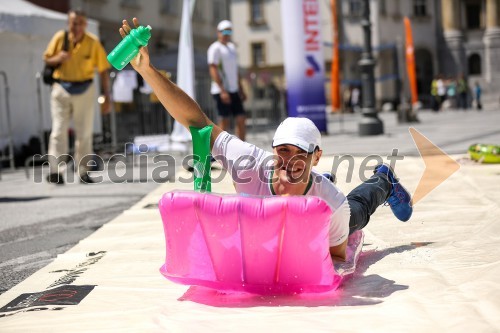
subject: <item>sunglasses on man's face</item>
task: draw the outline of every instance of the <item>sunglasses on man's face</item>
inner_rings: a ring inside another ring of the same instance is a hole
[[[221,34],[225,36],[229,36],[232,35],[232,30],[228,29],[224,29],[226,30],[222,30],[221,33]]]

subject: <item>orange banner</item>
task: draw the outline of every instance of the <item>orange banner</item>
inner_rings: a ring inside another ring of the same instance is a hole
[[[340,110],[341,101],[340,100],[340,88],[339,59],[339,48],[338,27],[337,4],[336,0],[331,0],[332,19],[333,27],[333,48],[332,52],[331,73],[331,97],[332,111],[335,112]]]
[[[417,80],[416,77],[416,70],[413,41],[411,23],[408,17],[404,17],[405,33],[406,64],[407,68],[408,79],[411,95],[411,104],[413,105],[418,102]]]

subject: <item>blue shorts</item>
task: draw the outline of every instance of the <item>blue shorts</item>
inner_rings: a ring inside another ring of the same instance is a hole
[[[221,117],[228,117],[233,116],[235,117],[241,115],[245,115],[245,111],[239,93],[235,92],[236,93],[229,93],[231,99],[231,103],[227,104],[223,103],[221,99],[220,94],[214,94],[213,96],[215,100],[217,105],[218,115]]]

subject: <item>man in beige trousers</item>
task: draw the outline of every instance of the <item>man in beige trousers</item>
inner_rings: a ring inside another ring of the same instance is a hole
[[[57,32],[49,43],[44,55],[44,60],[47,65],[58,66],[53,75],[56,81],[52,86],[51,98],[52,131],[50,136],[48,153],[49,157],[50,173],[46,180],[50,183],[60,185],[65,184],[59,169],[59,162],[68,152],[68,130],[71,119],[73,120],[75,135],[75,168],[78,172],[81,183],[86,184],[93,182],[88,173],[88,163],[92,152],[93,123],[95,99],[95,88],[93,82],[96,69],[100,75],[101,89],[105,99],[102,109],[105,114],[110,111],[110,94],[109,71],[110,66],[106,58],[106,53],[102,45],[96,36],[86,32],[87,22],[86,14],[79,10],[70,10],[68,14],[68,47],[66,52],[63,48],[65,34],[62,30]]]

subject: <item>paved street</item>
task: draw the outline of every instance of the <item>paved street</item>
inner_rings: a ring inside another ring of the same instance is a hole
[[[0,183],[0,277],[1,293],[9,289],[52,261],[57,255],[63,253],[159,186],[152,179],[151,173],[141,174],[136,166],[129,164],[128,168],[132,167],[133,173],[127,178],[134,182],[115,184],[106,175],[104,183],[86,186],[77,183],[59,187],[41,183],[34,183],[33,178],[27,179],[23,170],[10,171],[4,169]],[[428,111],[422,111],[419,115],[420,123],[412,124],[397,124],[395,113],[382,113],[380,118],[384,121],[385,135],[370,137],[358,137],[357,126],[360,114],[334,115],[329,116],[329,135],[323,137],[324,155],[343,154],[352,154],[358,156],[365,156],[369,154],[389,155],[394,147],[399,150],[398,155],[419,156],[408,130],[408,126],[413,126],[446,152],[452,154],[464,154],[471,143],[485,143],[500,144],[500,111],[493,106],[481,112],[473,111],[446,111],[438,114]],[[264,147],[270,147],[274,130],[270,129],[256,133],[249,133],[249,141]]]
[[[57,255],[65,252],[82,239],[86,237],[128,208],[157,186],[155,182],[115,184],[108,180],[101,184],[91,185],[84,185],[77,183],[61,186],[49,185],[45,182],[37,184],[33,182],[33,178],[27,179],[22,169],[14,172],[4,171],[0,183],[1,192],[0,197],[0,293],[9,289],[52,261]]]
[[[400,155],[419,156],[408,129],[410,127],[414,127],[448,154],[458,154],[466,152],[470,144],[481,143],[500,144],[500,108],[494,104],[480,112],[473,110],[463,111],[447,110],[439,113],[435,113],[427,110],[420,111],[418,115],[420,123],[397,123],[397,117],[395,113],[379,113],[384,125],[384,134],[378,136],[358,137],[358,124],[361,114],[330,115],[329,119],[328,130],[329,135],[322,137],[324,155],[339,154],[351,154],[357,156],[365,156],[371,154],[387,155],[391,153],[392,149],[397,148]],[[273,131],[272,130],[256,135],[249,134],[249,141],[258,144],[270,147]]]

